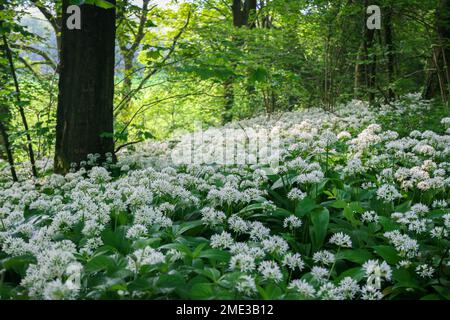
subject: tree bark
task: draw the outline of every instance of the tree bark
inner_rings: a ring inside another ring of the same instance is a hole
[[[148,13],[155,7],[149,8],[150,0],[143,0],[142,7],[140,11],[139,20],[139,24],[136,30],[128,30],[124,27],[124,32],[128,31],[136,35],[130,45],[119,34],[117,35],[120,52],[123,58],[123,62],[124,66],[123,73],[124,78],[121,93],[123,99],[127,99],[126,100],[121,110],[128,110],[131,100],[125,98],[131,95],[133,74],[135,71],[134,63],[136,54],[146,33],[145,29],[148,21]],[[129,19],[121,16],[124,14],[120,14],[122,19]],[[118,19],[118,24],[121,24]]]
[[[375,35],[375,30],[368,29],[366,25],[366,9],[369,4],[368,0],[366,0],[363,9],[364,15],[362,37],[361,44],[360,48],[358,52],[357,61],[355,65],[354,80],[354,86],[355,98],[360,98],[365,91],[369,91],[375,87],[375,81],[376,63],[375,59],[370,60],[370,52],[373,46]],[[373,93],[369,93],[369,99],[373,101]],[[365,61],[362,64],[361,61]]]
[[[224,110],[222,116],[222,124],[224,125],[232,121],[233,116],[232,115],[232,109],[234,105],[234,92],[233,83],[234,79],[231,77],[224,82],[224,97],[225,101]]]
[[[392,85],[394,80],[395,72],[395,57],[393,35],[393,30],[392,17],[393,13],[391,7],[388,7],[386,11],[385,20],[385,41],[387,53],[387,67],[389,87],[388,92],[388,98],[391,100],[395,99],[395,93],[393,89],[392,90]]]
[[[450,93],[450,77],[449,73],[450,53],[450,0],[440,0],[436,12],[436,43],[432,49],[432,56],[430,60],[430,63],[433,67],[426,77],[423,95],[424,99],[431,99],[436,97],[440,93],[443,102],[447,104]]]
[[[61,15],[56,13],[56,14],[46,7],[44,4],[37,0],[31,0],[31,1],[34,5],[41,13],[47,20],[50,24],[51,25],[54,32],[56,41],[58,57],[58,64],[56,68],[57,73],[59,70],[58,65],[59,67],[59,61],[61,61],[61,37],[62,19]]]
[[[9,139],[9,135],[8,134],[7,129],[3,121],[4,120],[0,120],[0,136],[2,143],[2,147],[4,147],[6,155],[7,160],[9,164],[12,178],[14,182],[18,182],[17,172],[16,174],[14,159]]]
[[[67,16],[66,9],[71,2],[68,0],[63,0],[63,18],[61,58],[61,70],[59,84],[55,156],[55,172],[62,173],[68,172],[72,163],[78,164],[86,158],[88,154],[100,154],[100,159],[104,161],[106,153],[114,154],[113,121],[114,74],[115,58],[115,9],[105,9],[91,5],[81,5],[82,22],[81,30],[68,30],[66,26]],[[112,4],[116,0],[110,0]]]
[[[3,36],[4,50],[10,67],[10,71],[13,79],[18,110],[21,117],[22,123],[24,127],[25,135],[27,143],[27,148],[28,154],[30,161],[32,173],[33,177],[37,178],[38,176],[35,160],[34,152],[33,148],[31,135],[30,135],[28,123],[21,99],[21,93],[15,67],[11,50],[8,44],[7,38],[4,33]]]
[[[122,89],[122,99],[124,99],[128,96],[130,95],[132,88],[132,78],[133,68],[134,52],[133,55],[127,54],[123,54],[124,68],[124,77]],[[125,103],[125,104],[123,108],[124,110],[128,110],[131,100],[130,100]]]
[[[233,22],[233,26],[237,28],[246,27],[252,29],[256,27],[256,20],[257,0],[245,0],[243,3],[242,0],[233,0],[232,7]],[[222,117],[222,123],[225,124],[232,121],[232,114],[231,110],[234,104],[234,77],[232,76],[225,80],[224,85],[224,96],[225,102],[224,111]],[[239,39],[233,39],[237,46],[241,45]]]

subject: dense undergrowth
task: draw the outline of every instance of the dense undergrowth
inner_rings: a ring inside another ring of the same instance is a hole
[[[372,110],[362,102],[354,101],[330,114],[318,109],[285,114],[269,119],[262,117],[231,124],[225,128],[277,128],[282,144],[280,165],[274,169],[268,165],[175,165],[171,163],[171,142],[152,142],[122,154],[116,165],[95,166],[95,155],[85,163],[93,169],[82,169],[64,176],[50,174],[37,181],[25,179],[20,183],[10,182],[4,167],[0,189],[0,299],[272,299],[449,299],[450,259],[449,254],[450,202],[449,189],[450,117],[435,115],[430,123],[435,129],[419,131],[423,116],[432,105],[412,95],[394,105]],[[214,135],[207,135],[199,150],[208,150],[217,143]],[[41,160],[41,170],[51,167],[51,161]]]

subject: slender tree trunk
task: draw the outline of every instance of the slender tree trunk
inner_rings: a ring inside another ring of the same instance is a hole
[[[122,99],[127,102],[125,102],[123,108],[120,108],[126,111],[127,109],[128,111],[131,101],[131,99],[127,99],[127,98],[130,94],[132,89],[132,74],[134,70],[133,65],[133,61],[134,53],[132,56],[129,54],[123,54],[124,64],[124,77],[122,89]]]
[[[0,136],[2,140],[2,144],[5,149],[5,151],[9,165],[10,165],[10,169],[13,181],[17,182],[18,178],[16,173],[14,159],[11,147],[9,140],[9,136],[7,132],[6,126],[4,124],[2,120],[0,120]]]
[[[136,30],[133,26],[130,26],[131,29],[127,31],[135,34],[134,40],[128,43],[128,39],[124,40],[124,38],[117,34],[118,42],[118,46],[123,59],[124,66],[123,73],[124,78],[121,92],[123,104],[123,106],[119,109],[127,111],[131,103],[130,94],[131,96],[133,74],[136,70],[134,64],[136,54],[146,33],[145,31],[148,20],[148,15],[152,8],[149,8],[150,0],[142,0],[142,8],[140,8],[139,23]],[[127,19],[124,14],[123,10],[118,12],[116,18],[119,26],[122,22]],[[125,30],[123,32],[128,30],[124,26]],[[122,25],[129,25],[123,23]]]
[[[59,84],[55,156],[55,171],[59,173],[65,173],[69,171],[72,163],[78,164],[86,158],[88,154],[99,154],[104,161],[106,153],[114,154],[113,123],[114,70],[115,62],[115,9],[105,9],[91,5],[81,5],[82,22],[81,30],[68,30],[65,24],[67,18],[66,9],[70,4],[70,0],[63,0],[63,17],[61,61],[61,70]],[[116,1],[110,0],[111,4]]]
[[[25,136],[27,141],[27,149],[32,171],[32,175],[36,178],[38,177],[37,169],[36,168],[34,152],[32,142],[31,135],[30,135],[28,123],[22,103],[21,98],[21,94],[13,59],[11,50],[10,50],[7,39],[5,34],[3,34],[4,49],[7,59],[9,63],[11,73],[14,83],[17,104],[19,112],[25,132]]]
[[[447,104],[450,93],[450,77],[449,73],[450,53],[450,0],[440,0],[436,12],[436,32],[437,42],[432,49],[432,55],[430,65],[433,66],[427,75],[424,88],[423,97],[427,99],[431,99],[436,97],[440,93],[443,102]]]
[[[386,10],[385,19],[385,41],[387,53],[387,67],[389,87],[388,92],[388,98],[391,100],[395,99],[395,93],[393,89],[392,90],[392,85],[394,81],[395,71],[395,57],[393,37],[392,10],[391,6]]]
[[[362,43],[358,51],[358,53],[356,59],[354,74],[354,95],[355,99],[360,98],[361,94],[361,89],[363,82],[363,73],[364,75],[363,65],[359,62],[364,59],[363,58],[363,46]]]
[[[232,7],[233,23],[233,27],[240,28],[245,26],[251,29],[256,27],[256,18],[257,0],[245,0],[243,3],[242,0],[233,0]],[[222,123],[225,124],[228,122],[232,121],[232,114],[231,110],[234,104],[234,77],[232,76],[225,80],[224,85],[224,98],[225,102],[223,115],[222,118]],[[237,46],[240,46],[241,44],[239,39],[233,39]]]
[[[376,87],[377,59],[376,55],[372,51],[375,40],[375,30],[367,30],[370,31],[367,40],[368,40],[366,48],[366,53],[369,60],[366,71],[366,84],[368,92],[369,100],[370,104],[372,104],[375,98],[375,94],[374,89]]]
[[[56,41],[56,47],[58,55],[58,62],[56,67],[56,71],[59,72],[59,63],[61,60],[61,32],[62,18],[60,13],[51,12],[48,8],[45,3],[38,0],[30,0],[34,5],[41,13],[45,18],[51,26],[54,32],[55,37]]]
[[[440,69],[441,71],[440,80],[442,96],[444,102],[448,104],[450,93],[450,28],[450,0],[440,0],[440,4],[437,13],[437,31],[439,39],[439,48],[441,56]]]
[[[5,91],[8,80],[8,67],[4,64],[0,64],[0,91]],[[6,127],[9,122],[10,117],[10,113],[8,107],[2,103],[0,106],[0,123]],[[7,159],[7,148],[3,133],[0,137],[0,159],[5,160]],[[0,50],[0,60],[6,61],[4,54],[4,50]],[[4,10],[4,4],[0,4],[0,10]],[[3,22],[4,21],[0,20],[0,27],[3,27]]]
[[[253,29],[257,27],[257,15],[256,17],[257,9],[257,0],[251,0],[246,2],[247,10],[249,16],[247,20],[247,24],[246,24],[249,29]],[[253,104],[254,100],[253,98],[256,90],[254,83],[248,83],[246,87],[247,95],[247,103],[250,108]]]
[[[5,142],[2,135],[0,135],[0,159],[3,160],[7,160],[7,154],[6,149]],[[0,117],[2,112],[0,110]],[[1,119],[0,121],[3,122]]]
[[[374,58],[370,58],[371,51],[373,46],[375,35],[375,30],[368,29],[366,25],[366,9],[369,4],[368,0],[365,0],[363,11],[364,15],[363,24],[362,38],[360,48],[358,52],[357,61],[355,66],[354,79],[354,86],[355,98],[360,98],[365,90],[365,92],[369,91],[369,100],[373,100],[373,88],[375,84],[376,61]]]
[[[8,128],[10,123],[11,114],[9,110],[7,105],[2,102],[0,105],[0,159],[8,161],[13,181],[18,181],[17,175],[16,173],[13,154],[11,146],[8,132]],[[7,68],[0,64],[0,82],[2,86],[0,90],[4,90],[3,84],[6,84],[8,80],[8,73]],[[1,53],[0,51],[0,59],[5,58]]]
[[[432,57],[429,58],[427,64],[429,70],[426,75],[424,89],[422,95],[423,99],[432,99],[439,95],[439,84],[437,74],[437,69],[435,64],[436,58],[435,60],[436,51],[435,53],[435,48],[432,48]]]
[[[222,116],[222,124],[224,125],[227,123],[232,121],[232,110],[234,103],[234,92],[233,83],[234,79],[231,77],[225,81],[224,84],[224,97],[225,101],[224,110]]]
[[[356,60],[354,74],[354,94],[355,98],[361,98],[363,89],[366,85],[367,63],[366,65],[367,57],[367,38],[369,34],[366,25],[366,12],[365,12],[367,1],[365,1],[365,5],[362,9],[362,17],[365,17],[361,21],[362,26],[361,35],[362,37]]]

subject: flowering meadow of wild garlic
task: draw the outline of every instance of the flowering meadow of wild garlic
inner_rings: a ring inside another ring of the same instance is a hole
[[[449,299],[450,163],[450,117],[441,120],[442,133],[413,131],[403,137],[378,125],[377,120],[380,115],[401,115],[427,103],[412,97],[413,102],[372,111],[362,102],[354,101],[330,114],[316,108],[285,114],[269,119],[261,117],[235,123],[215,130],[246,128],[276,130],[280,140],[279,164],[275,167],[265,164],[184,164],[178,160],[174,165],[171,142],[150,142],[135,151],[124,151],[116,164],[95,165],[97,156],[87,159],[86,167],[65,176],[50,174],[37,181],[24,177],[20,183],[9,181],[4,167],[0,187],[0,298],[5,299],[331,299]],[[218,143],[210,134],[199,149],[208,150]],[[42,160],[40,167],[51,166],[51,161]]]

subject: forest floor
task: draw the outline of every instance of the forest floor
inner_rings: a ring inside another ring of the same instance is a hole
[[[330,113],[315,109],[251,119],[183,136],[176,141],[150,142],[122,153],[117,164],[106,163],[95,167],[96,156],[89,157],[83,169],[64,176],[50,174],[39,180],[25,179],[19,183],[10,182],[5,167],[0,185],[0,298],[67,299],[155,299],[159,298],[220,299],[449,299],[450,258],[449,254],[450,202],[449,182],[450,118],[442,117],[434,131],[405,129],[401,132],[390,125],[429,107],[428,103],[411,96],[407,102],[373,111],[363,102],[354,101]],[[51,161],[41,161],[42,165],[51,166]]]

